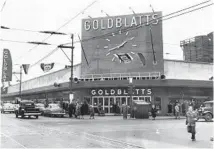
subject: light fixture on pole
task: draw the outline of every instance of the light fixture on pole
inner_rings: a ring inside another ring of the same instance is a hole
[[[136,14],[132,8],[130,6],[129,9],[134,13],[132,14]]]
[[[108,17],[110,17],[105,11],[101,10],[101,13],[103,13]]]
[[[71,65],[71,69],[70,84],[70,95],[69,93],[70,103],[73,99],[73,92],[72,88],[73,78],[73,59],[74,45],[74,36],[75,35],[71,34],[72,44],[72,46],[59,45],[58,48],[62,48],[63,49],[64,48],[71,49],[71,61],[70,59]]]
[[[22,65],[19,65],[20,67],[20,72],[13,72],[14,76],[15,74],[19,74],[20,75],[19,84],[19,97],[21,100],[22,94]],[[15,64],[17,65],[19,64]]]

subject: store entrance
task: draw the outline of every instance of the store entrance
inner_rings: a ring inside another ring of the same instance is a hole
[[[102,107],[106,114],[107,113],[113,113],[113,104],[116,103],[120,108],[123,103],[124,103],[129,106],[131,105],[131,101],[129,96],[93,96],[92,99],[92,105],[96,107],[97,106],[101,104]],[[151,96],[132,96],[132,99],[136,101],[138,100],[142,100],[147,102],[151,102]]]

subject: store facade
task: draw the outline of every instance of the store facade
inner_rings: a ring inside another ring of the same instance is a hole
[[[178,101],[181,105],[190,102],[194,102],[196,106],[200,106],[205,101],[209,100],[213,100],[212,82],[208,81],[201,81],[179,80],[137,80],[133,82],[134,86],[132,98],[134,100],[132,101],[143,100],[152,104],[155,104],[161,115],[166,115],[169,111],[168,106],[170,103],[173,104]],[[112,104],[115,103],[120,106],[124,103],[128,105],[131,105],[130,95],[128,93],[128,85],[127,81],[112,81],[112,85],[108,80],[108,83],[100,81],[102,82],[87,82],[88,85],[85,85],[85,83],[81,82],[78,84],[76,84],[75,94],[74,98],[82,102],[85,101],[94,106],[101,104],[106,113],[112,114]],[[185,85],[189,83],[189,86]],[[92,87],[86,87],[90,85]]]
[[[153,47],[156,51],[151,52],[151,40],[150,27],[146,25],[133,30],[128,31],[120,29],[126,22],[115,23],[118,25],[106,29],[89,27],[91,23],[108,22],[108,20],[119,21],[119,20],[134,21],[131,26],[137,26],[142,21],[140,17],[134,22],[135,15],[131,14],[129,15],[104,17],[100,18],[88,18],[82,20],[82,45],[85,50],[85,55],[82,54],[81,64],[74,66],[73,73],[73,77],[79,79],[79,82],[72,83],[72,88],[74,99],[82,102],[86,101],[90,104],[96,106],[100,103],[106,113],[112,114],[112,104],[115,103],[120,106],[124,103],[130,105],[132,101],[128,92],[129,78],[133,79],[132,85],[134,89],[132,97],[133,101],[138,100],[143,100],[155,104],[161,115],[165,115],[170,111],[168,107],[176,102],[185,103],[194,101],[198,106],[207,100],[213,100],[213,81],[208,79],[213,76],[213,64],[205,63],[198,63],[176,60],[164,60],[163,54],[162,22],[157,18],[161,18],[162,14],[160,11],[155,14],[151,13],[138,14],[141,16],[147,16],[151,19],[156,16],[156,23],[152,23],[152,35],[154,40],[159,42],[153,42]],[[69,79],[71,76],[71,69],[63,69],[58,71],[26,81],[22,83],[22,99],[28,99],[42,102],[47,101],[51,102],[58,101],[72,101],[69,98],[70,91]],[[19,97],[19,83],[8,87],[8,92],[1,96],[3,100],[15,100],[16,97]],[[109,34],[104,38],[98,38],[91,40],[86,39],[96,36],[100,36],[105,34]],[[54,87],[54,82],[60,85]],[[146,42],[139,43],[142,40]],[[109,25],[104,23],[104,26]]]

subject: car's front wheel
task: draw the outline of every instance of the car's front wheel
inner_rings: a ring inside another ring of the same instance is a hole
[[[210,113],[206,113],[205,116],[205,120],[207,121],[211,121],[212,119],[212,114]]]

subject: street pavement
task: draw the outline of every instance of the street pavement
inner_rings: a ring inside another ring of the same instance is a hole
[[[213,135],[213,122],[204,122],[204,120],[197,122],[196,131],[197,129],[196,141],[192,142],[190,138],[191,134],[187,133],[185,122],[185,119],[180,119],[157,117],[157,120],[143,119],[131,119],[123,120],[121,116],[115,116],[95,117],[95,119],[90,119],[86,115],[84,119],[64,118],[53,118],[40,116],[39,119],[31,118],[17,119],[14,114],[1,114],[1,148],[213,148],[213,142],[209,140]]]

